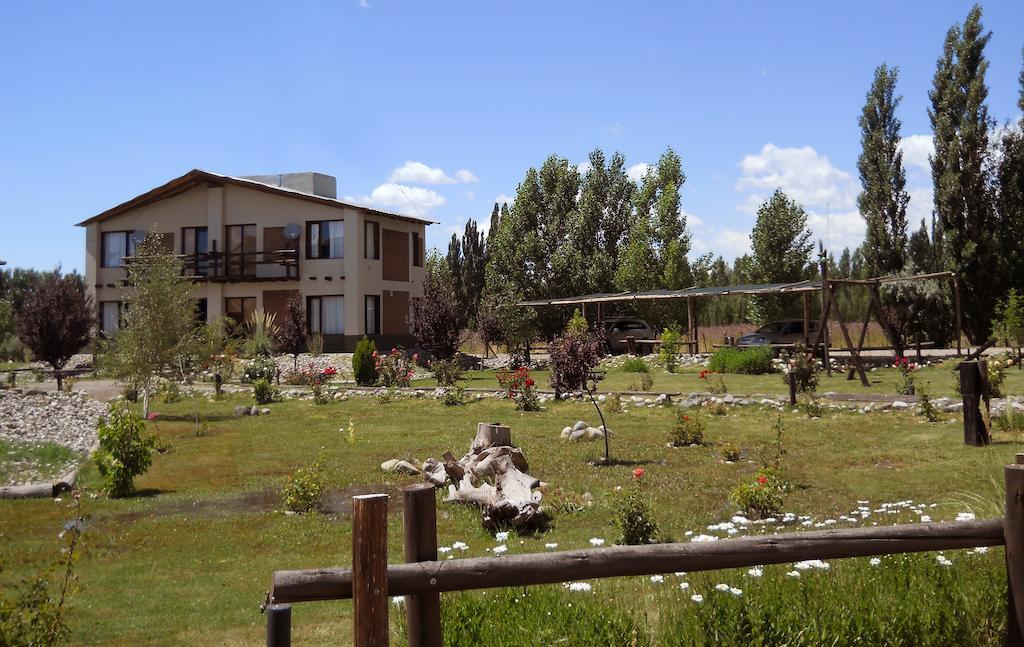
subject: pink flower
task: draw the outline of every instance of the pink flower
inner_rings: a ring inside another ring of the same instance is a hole
[[[157,419],[158,418],[158,414],[156,412],[152,412],[147,415],[147,420],[153,421]]]
[[[632,475],[635,480],[641,479],[645,474],[644,468],[637,468],[633,470]]]
[[[418,363],[419,359],[419,357],[418,353],[412,356],[413,361],[417,363]]]
[[[766,484],[768,480],[766,476],[762,475],[758,475],[757,482],[762,485]]]

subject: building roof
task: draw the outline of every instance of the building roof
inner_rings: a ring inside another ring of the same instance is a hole
[[[84,226],[105,220],[129,210],[147,205],[160,200],[168,198],[203,184],[219,186],[231,184],[339,208],[355,208],[374,214],[395,218],[411,222],[437,225],[437,221],[422,217],[386,211],[333,198],[306,193],[293,189],[264,183],[254,180],[220,174],[199,169],[194,169],[181,176],[81,222],[76,226]]]

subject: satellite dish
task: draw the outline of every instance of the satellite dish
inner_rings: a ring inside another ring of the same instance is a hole
[[[130,235],[131,240],[133,244],[138,245],[145,241],[147,234],[144,230],[134,230]]]
[[[295,223],[290,223],[284,227],[283,233],[286,239],[291,240],[296,240],[300,237],[301,229],[299,225]]]

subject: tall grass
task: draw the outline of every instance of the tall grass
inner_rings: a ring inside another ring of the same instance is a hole
[[[708,366],[712,371],[722,373],[749,374],[750,375],[772,373],[772,364],[773,352],[771,347],[765,346],[758,346],[745,348],[723,347],[719,349],[710,357]]]

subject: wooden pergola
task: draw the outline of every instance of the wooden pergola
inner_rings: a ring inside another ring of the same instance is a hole
[[[696,317],[696,299],[741,295],[775,295],[800,294],[803,302],[804,344],[811,356],[821,353],[827,372],[831,374],[829,351],[831,344],[827,326],[835,303],[838,310],[839,287],[867,287],[870,296],[857,343],[854,344],[846,323],[840,317],[836,317],[853,364],[847,379],[853,379],[855,372],[865,386],[869,385],[861,357],[870,320],[873,315],[884,331],[892,349],[897,356],[902,356],[904,350],[901,341],[889,324],[882,310],[880,288],[883,284],[913,281],[942,280],[951,282],[955,311],[957,355],[961,355],[962,318],[958,276],[953,272],[942,272],[904,276],[890,276],[865,279],[829,279],[824,258],[820,264],[822,279],[802,281],[791,283],[754,284],[708,287],[693,287],[676,290],[663,289],[637,292],[599,293],[542,300],[522,301],[515,305],[526,307],[580,306],[585,317],[587,305],[595,306],[597,321],[603,320],[603,305],[609,303],[621,303],[686,299],[688,326],[686,344],[690,353],[697,352],[698,328]],[[810,337],[811,301],[813,293],[819,293],[821,300],[821,315],[814,337]]]

